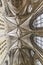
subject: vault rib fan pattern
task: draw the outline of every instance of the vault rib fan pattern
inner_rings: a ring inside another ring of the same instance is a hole
[[[7,55],[9,59],[9,61],[8,60],[7,58],[8,63],[9,62],[9,65],[35,65],[40,64],[38,65],[43,65],[43,47],[42,49],[39,45],[38,47],[38,44],[35,43],[38,43],[37,40],[33,39],[39,37],[41,37],[39,38],[43,37],[43,30],[37,27],[39,29],[34,28],[34,25],[32,29],[31,27],[33,25],[34,22],[35,24],[34,20],[30,19],[35,16],[33,15],[35,14],[30,15],[28,14],[32,13],[33,9],[31,5],[32,4],[27,5],[28,3],[29,2],[25,0],[25,4],[24,1],[20,0],[18,0],[16,3],[16,0],[11,0],[10,2],[10,0],[7,2],[7,6],[3,7],[6,9],[4,9],[4,13],[1,14],[0,19],[0,59],[2,59],[3,59],[3,61],[1,60],[1,62],[6,61],[5,57],[6,58]],[[39,0],[35,1],[33,0],[33,3],[37,3],[38,1]],[[18,1],[19,5],[17,7],[17,3]],[[32,25],[31,22],[31,21],[33,21]],[[14,4],[11,3],[12,1],[13,3]],[[20,5],[21,3],[21,7]],[[31,26],[29,25],[31,24]],[[29,10],[30,9],[32,10]],[[3,63],[0,63],[1,64]]]

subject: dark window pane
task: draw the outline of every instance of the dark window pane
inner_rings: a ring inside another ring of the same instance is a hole
[[[0,1],[0,6],[1,8],[2,4],[1,0]]]

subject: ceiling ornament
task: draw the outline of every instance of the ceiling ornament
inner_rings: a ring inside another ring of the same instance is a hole
[[[32,5],[29,5],[28,10],[29,13],[31,13],[32,9]]]

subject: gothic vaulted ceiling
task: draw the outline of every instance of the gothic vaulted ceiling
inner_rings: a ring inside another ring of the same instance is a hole
[[[43,65],[43,0],[0,0],[0,61],[1,59],[0,64],[3,65],[4,65],[4,63],[7,65]]]

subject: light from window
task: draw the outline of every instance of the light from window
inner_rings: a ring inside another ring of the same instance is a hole
[[[28,13],[31,13],[32,9],[32,5],[29,5],[28,9]]]
[[[42,65],[40,61],[38,59],[35,61],[35,65]]]
[[[43,49],[43,37],[41,37],[35,36],[34,38],[34,42],[41,48]]]
[[[34,54],[33,50],[31,50],[31,51],[31,55],[33,58]]]
[[[34,20],[33,25],[36,29],[37,28],[43,27],[43,14],[40,14],[42,15],[38,16],[36,20]]]

